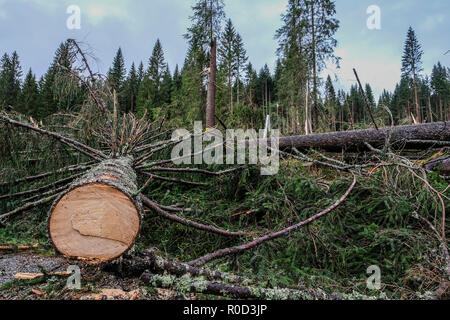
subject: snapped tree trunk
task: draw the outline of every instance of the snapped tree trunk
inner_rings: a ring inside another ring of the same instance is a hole
[[[92,263],[100,263],[116,259],[131,249],[139,233],[143,211],[140,197],[136,195],[138,191],[136,173],[132,167],[133,157],[123,157],[121,158],[105,160],[89,171],[74,183],[56,199],[50,211],[48,225],[50,238],[57,251],[69,258],[85,260]]]
[[[208,81],[207,101],[206,116],[206,127],[211,128],[215,127],[215,107],[216,85],[216,46],[217,42],[215,37],[213,41],[212,40],[210,59],[210,71]]]
[[[417,125],[380,128],[379,130],[374,129],[336,132],[331,133],[284,137],[280,138],[279,145],[279,149],[287,149],[291,148],[304,149],[319,149],[339,152],[343,150],[350,151],[361,151],[368,150],[366,143],[368,143],[375,147],[383,147],[389,135],[391,134],[390,143],[395,145],[404,146],[410,149],[422,149],[434,146],[441,147],[443,144],[436,143],[450,141],[450,122],[438,122],[434,123]]]

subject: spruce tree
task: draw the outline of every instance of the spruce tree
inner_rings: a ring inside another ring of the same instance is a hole
[[[333,132],[337,130],[336,123],[336,93],[330,76],[328,75],[325,85],[325,103],[327,110],[328,115],[329,113],[330,124],[330,128]]]
[[[61,43],[56,52],[52,63],[48,70],[39,83],[40,93],[40,106],[36,112],[36,117],[41,119],[62,109],[73,106],[73,97],[65,98],[63,93],[64,93],[66,83],[58,81],[60,75],[67,72],[72,69],[73,60],[69,52],[69,45],[67,42]]]
[[[141,83],[137,100],[138,110],[138,115],[141,117],[146,109],[151,118],[154,113],[152,109],[160,107],[162,102],[161,97],[161,86],[164,74],[167,70],[167,65],[164,60],[164,54],[160,40],[158,39],[155,44],[152,54],[149,60],[149,65]]]
[[[31,67],[26,76],[21,92],[20,96],[19,111],[25,115],[29,115],[33,117],[38,117],[38,110],[39,94],[38,85],[35,76],[32,72]]]
[[[120,46],[114,58],[112,67],[108,72],[108,81],[110,86],[112,90],[116,90],[118,93],[122,91],[126,75],[126,71],[124,59]]]
[[[22,72],[20,64],[19,57],[15,50],[10,57],[6,54],[2,57],[1,62],[1,70],[0,93],[0,103],[3,108],[10,106],[14,108],[18,108],[19,98],[21,88],[21,84]]]
[[[436,112],[440,121],[446,121],[447,110],[450,100],[450,82],[448,76],[449,76],[445,67],[444,68],[439,61],[432,69],[431,80],[431,89],[432,87],[436,108]]]
[[[125,89],[124,88],[125,94],[125,105],[124,112],[127,113],[131,112],[132,114],[135,110],[136,104],[136,99],[138,94],[139,86],[139,80],[137,72],[135,66],[134,62],[133,62],[131,67],[127,78],[124,85]]]
[[[235,52],[236,44],[236,32],[231,20],[230,18],[226,24],[225,28],[222,35],[221,34],[219,49],[218,47],[218,52],[220,64],[220,69],[226,74],[228,91],[229,93],[229,109],[232,114],[233,110],[233,80],[235,75],[237,60]]]
[[[237,92],[236,96],[238,105],[240,102],[240,95],[241,75],[242,73],[248,60],[248,58],[241,35],[238,32],[236,35],[235,47],[234,48],[236,60],[235,68],[236,80]]]
[[[200,114],[202,114],[204,109],[204,103],[203,99],[204,93],[202,86],[203,79],[202,75],[209,66],[208,79],[207,106],[205,111],[206,119],[206,126],[212,128],[215,124],[215,118],[214,114],[215,106],[216,74],[216,63],[214,53],[216,46],[216,39],[220,34],[222,22],[225,17],[223,0],[198,0],[192,8],[193,14],[190,18],[192,24],[184,36],[188,41],[189,50],[187,60],[184,67],[185,77],[189,76],[188,82],[192,82],[195,92],[191,93],[192,98],[189,102],[198,105]]]
[[[402,59],[402,77],[405,78],[412,79],[412,84],[414,92],[414,98],[415,112],[416,122],[420,123],[422,120],[420,107],[418,99],[418,76],[422,70],[422,58],[423,52],[413,29],[409,27],[407,34],[406,40],[404,45],[404,49]]]

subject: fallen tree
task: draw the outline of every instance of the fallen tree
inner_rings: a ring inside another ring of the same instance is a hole
[[[438,122],[418,125],[388,127],[377,129],[372,129],[348,131],[296,136],[282,137],[279,141],[279,148],[283,150],[295,148],[300,149],[320,149],[331,152],[352,151],[370,151],[366,144],[369,144],[375,147],[382,147],[387,144],[396,147],[410,149],[422,149],[432,147],[437,147],[450,146],[450,122]]]

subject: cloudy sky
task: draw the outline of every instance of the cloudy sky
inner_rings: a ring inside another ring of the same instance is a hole
[[[186,51],[186,43],[182,36],[189,24],[193,0],[0,0],[0,54],[17,50],[25,72],[30,66],[38,76],[45,73],[60,42],[70,37],[89,44],[98,61],[97,67],[101,72],[106,73],[116,51],[121,45],[128,68],[133,61],[147,63],[156,39],[160,38],[172,72],[177,63],[182,65]],[[425,73],[430,73],[433,65],[439,61],[450,68],[450,53],[443,55],[450,47],[449,22],[450,0],[336,0],[337,17],[342,24],[336,36],[339,43],[335,53],[342,58],[340,70],[328,65],[323,75],[329,74],[338,76],[337,87],[348,89],[354,82],[352,68],[357,68],[362,81],[370,83],[377,95],[384,89],[393,90],[400,77],[402,49],[407,30],[410,25],[414,28],[425,53],[423,58]],[[281,14],[286,10],[287,0],[225,0],[226,13],[244,39],[250,60],[256,68],[261,68],[266,62],[272,70],[275,63],[277,43],[274,39],[275,30],[281,26]],[[367,21],[370,16],[366,11],[371,4],[380,7],[381,30],[368,30]],[[70,15],[66,11],[70,5],[78,5],[81,11],[81,29],[67,29],[67,21]]]

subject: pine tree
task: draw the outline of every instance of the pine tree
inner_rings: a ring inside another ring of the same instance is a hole
[[[142,60],[139,65],[137,73],[138,79],[138,86],[139,88],[141,84],[145,75],[144,66]]]
[[[312,93],[313,99],[313,127],[317,128],[319,121],[318,90],[320,79],[319,74],[325,65],[326,61],[330,59],[336,63],[340,60],[334,54],[334,48],[338,45],[334,35],[339,27],[339,21],[334,18],[336,12],[334,0],[305,0],[303,3],[306,11],[310,18],[307,28],[312,38],[306,37],[306,47],[309,52],[310,61],[312,70],[313,84],[313,89]]]
[[[337,130],[336,123],[336,93],[330,76],[328,75],[325,85],[325,104],[330,120],[330,128],[333,132]]]
[[[228,91],[229,93],[229,109],[232,114],[233,110],[233,81],[235,74],[237,61],[235,53],[236,41],[236,32],[231,20],[230,18],[226,24],[223,34],[221,35],[219,49],[218,47],[218,52],[220,64],[220,69],[226,74]]]
[[[446,121],[447,110],[450,100],[450,83],[447,72],[446,68],[442,66],[439,61],[433,68],[431,76],[431,86],[433,93],[436,106],[436,112],[440,121]]]
[[[155,44],[152,54],[149,60],[149,65],[140,86],[137,100],[138,102],[138,115],[142,116],[147,109],[149,115],[155,114],[152,109],[161,107],[161,87],[164,74],[167,70],[167,65],[164,60],[164,54],[160,40],[158,39]]]
[[[240,104],[240,94],[241,78],[241,74],[243,71],[248,60],[248,58],[241,35],[237,32],[234,50],[236,59],[235,70],[236,77],[237,95],[237,104]]]
[[[31,67],[26,76],[21,92],[20,96],[19,111],[20,112],[26,115],[31,115],[33,118],[38,116],[37,110],[38,111],[39,94],[38,85],[35,76],[32,72]]]
[[[247,102],[250,106],[254,107],[255,105],[255,93],[257,89],[257,86],[258,76],[251,63],[249,62],[246,67],[245,70],[245,80],[247,96]]]
[[[19,97],[21,88],[21,84],[22,72],[20,64],[19,57],[15,50],[10,57],[6,54],[2,57],[1,64],[1,70],[0,93],[0,103],[3,108],[10,106],[17,108],[17,104],[19,103]]]
[[[125,107],[124,112],[127,113],[131,112],[132,114],[135,110],[136,104],[136,99],[138,94],[139,86],[139,80],[137,72],[135,66],[134,62],[133,62],[131,67],[127,78],[124,85],[125,89],[124,88],[125,94]]]
[[[203,80],[201,76],[203,71],[209,67],[207,100],[207,104],[205,112],[206,116],[206,126],[211,128],[215,126],[215,103],[216,81],[216,64],[215,57],[216,39],[220,34],[222,21],[225,17],[223,0],[198,0],[192,8],[193,14],[190,18],[192,25],[188,28],[188,32],[184,35],[188,42],[189,50],[187,60],[184,67],[185,75],[192,78],[185,80],[191,82],[196,91],[193,95],[196,101],[190,102],[199,105],[199,113],[203,113],[203,107],[202,98],[204,94],[201,89]],[[196,76],[197,71],[200,76]]]
[[[422,70],[422,58],[423,52],[413,29],[409,27],[406,40],[404,46],[404,50],[402,60],[402,77],[412,79],[412,83],[414,92],[414,101],[416,117],[416,122],[420,123],[422,121],[421,112],[418,99],[418,85],[417,87],[418,76]]]
[[[110,86],[112,90],[116,90],[119,94],[123,89],[123,87],[126,74],[126,71],[124,59],[120,46],[115,56],[112,67],[108,72],[108,81]]]
[[[0,61],[0,109],[7,107],[8,91],[8,79],[11,68],[11,62],[8,54],[6,52],[2,57]]]
[[[66,84],[58,81],[60,75],[67,72],[72,69],[72,65],[73,63],[72,58],[69,53],[69,45],[66,41],[65,43],[61,43],[56,52],[52,63],[48,70],[39,83],[40,97],[39,107],[35,114],[37,118],[41,119],[62,109],[71,107],[74,105],[75,97],[66,97],[64,93]],[[81,97],[77,97],[79,101]]]

